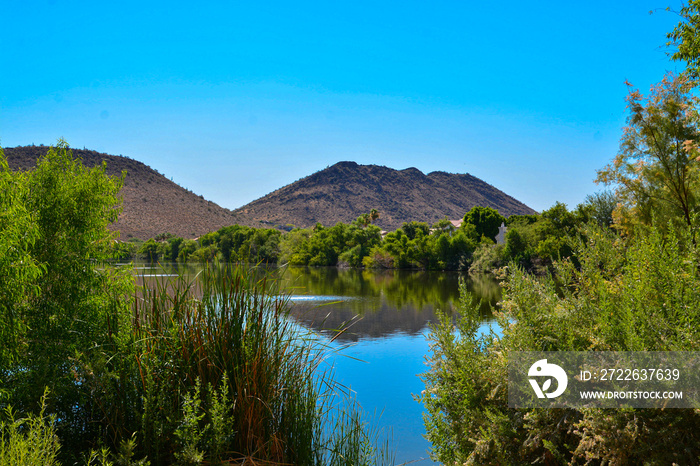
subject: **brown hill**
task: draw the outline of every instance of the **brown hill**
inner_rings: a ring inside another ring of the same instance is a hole
[[[145,239],[167,232],[186,238],[193,238],[236,222],[235,216],[231,211],[205,199],[178,185],[145,164],[126,157],[103,154],[94,151],[72,149],[74,156],[81,158],[84,166],[93,167],[106,161],[108,175],[119,176],[124,169],[127,173],[124,185],[120,193],[123,198],[123,211],[114,227],[121,232],[121,240],[127,240],[133,237]],[[35,166],[37,159],[48,151],[48,146],[25,146],[4,149],[10,168],[14,170],[28,170]]]
[[[414,168],[399,170],[373,165],[359,165],[354,162],[341,162],[281,188],[232,212],[178,185],[147,165],[127,157],[110,155],[88,150],[73,149],[73,154],[90,168],[106,161],[108,175],[119,176],[124,169],[127,173],[121,194],[123,198],[123,211],[114,227],[121,232],[121,240],[133,238],[145,239],[167,232],[186,238],[192,238],[234,223],[258,227],[312,226],[319,222],[325,225],[333,225],[340,221],[348,223],[372,209],[377,209],[381,215],[376,224],[387,230],[398,229],[402,223],[414,220],[432,223],[442,218],[459,219],[475,205],[493,207],[506,217],[512,214],[532,214],[534,210],[479,179],[467,174],[450,174],[443,172],[433,172],[427,175]],[[35,166],[37,159],[48,151],[48,146],[23,146],[3,149],[12,170],[28,170]]]
[[[451,174],[443,172],[433,172],[426,175],[415,168],[400,170],[374,165],[360,165],[354,162],[341,162],[277,190],[234,211],[238,218],[239,222],[255,226],[266,225],[293,225],[299,227],[309,227],[319,222],[327,226],[340,222],[349,222],[375,208],[381,213],[377,225],[387,230],[395,230],[405,222],[416,220],[432,223],[446,216],[450,219],[461,219],[468,210],[477,205],[495,208],[506,217],[513,214],[535,214],[534,210],[483,181],[468,174]]]

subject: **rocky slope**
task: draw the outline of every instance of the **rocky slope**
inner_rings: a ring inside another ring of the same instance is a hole
[[[108,175],[119,176],[124,169],[127,173],[121,194],[123,198],[123,211],[114,227],[121,232],[121,240],[133,238],[147,239],[162,233],[171,233],[184,238],[193,238],[231,224],[288,229],[292,226],[309,227],[319,222],[329,227],[340,221],[348,223],[374,208],[380,212],[380,217],[376,224],[388,231],[398,229],[403,222],[420,221],[432,223],[447,216],[451,220],[461,219],[467,211],[476,205],[493,207],[506,217],[513,214],[533,214],[534,210],[483,181],[471,175],[433,172],[426,175],[415,168],[400,170],[374,165],[360,165],[354,162],[340,162],[279,189],[234,211],[223,208],[178,185],[147,165],[127,157],[110,155],[88,150],[73,149],[73,153],[90,167],[106,162]],[[35,166],[37,159],[48,151],[48,146],[25,146],[3,149],[12,170],[27,170]]]
[[[125,240],[132,238],[146,239],[162,233],[171,233],[184,238],[193,238],[236,222],[235,216],[231,211],[205,199],[178,185],[147,165],[127,157],[110,155],[88,150],[72,149],[74,156],[79,157],[85,166],[91,167],[101,164],[104,160],[107,164],[107,173],[112,176],[119,176],[123,170],[127,172],[123,188],[120,193],[123,198],[123,211],[113,228],[120,231],[120,239]],[[11,148],[3,148],[11,170],[28,170],[35,166],[39,157],[45,155],[49,148],[45,146],[23,146]]]
[[[492,207],[506,217],[513,214],[534,214],[534,210],[485,182],[468,174],[452,174],[444,172],[433,172],[426,175],[415,168],[400,170],[374,165],[360,165],[354,162],[341,162],[277,190],[234,211],[241,222],[250,224],[307,227],[319,222],[327,226],[340,222],[349,222],[372,209],[377,209],[381,214],[376,224],[387,230],[398,229],[402,223],[414,220],[432,223],[446,216],[450,219],[461,219],[468,210],[477,205]]]

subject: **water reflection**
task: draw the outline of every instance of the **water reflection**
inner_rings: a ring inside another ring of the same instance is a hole
[[[375,271],[329,268],[288,268],[281,271],[280,275],[284,288],[291,292],[291,314],[306,326],[319,331],[332,332],[352,324],[338,339],[348,341],[356,341],[367,338],[385,338],[395,334],[417,335],[424,331],[428,324],[435,321],[437,310],[449,313],[456,312],[459,300],[459,279],[467,280],[467,288],[482,301],[482,313],[486,321],[490,316],[490,307],[500,299],[500,289],[496,281],[485,277],[475,280],[456,273],[393,270],[385,271]]]
[[[455,272],[438,272],[395,270],[366,270],[317,267],[290,267],[278,268],[258,267],[261,275],[272,272],[273,276],[280,279],[281,289],[290,294],[291,315],[302,324],[319,332],[332,334],[351,325],[338,339],[342,341],[356,341],[367,338],[373,339],[385,338],[398,333],[413,336],[424,332],[429,323],[437,321],[436,311],[452,314],[458,310],[460,280],[465,280],[468,291],[482,301],[480,310],[484,320],[491,319],[491,307],[497,303],[501,296],[501,289],[496,281],[486,276],[476,278]],[[154,278],[167,278],[181,276],[187,282],[193,281],[202,268],[198,264],[137,264],[133,266],[140,285]]]

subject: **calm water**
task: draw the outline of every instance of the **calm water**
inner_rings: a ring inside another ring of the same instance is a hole
[[[393,271],[370,271],[330,268],[287,268],[280,272],[283,285],[291,294],[291,313],[299,323],[329,339],[341,328],[348,328],[330,344],[340,350],[327,359],[327,363],[333,367],[337,381],[351,389],[364,410],[382,427],[391,429],[397,464],[408,462],[418,465],[433,464],[429,458],[430,443],[424,439],[423,408],[413,397],[425,388],[419,376],[427,370],[425,359],[430,351],[425,337],[429,331],[429,324],[436,321],[436,311],[454,312],[459,300],[459,274],[446,272]],[[495,303],[500,297],[500,289],[494,281],[485,278],[468,281],[468,289],[484,300],[483,312],[485,323],[489,318],[488,303]],[[175,271],[161,268],[156,270],[142,269],[141,273],[167,274]],[[188,265],[186,272],[193,272]]]
[[[430,443],[424,439],[423,408],[413,397],[425,388],[419,376],[427,370],[425,359],[430,351],[425,337],[429,331],[429,324],[436,321],[436,310],[451,312],[455,309],[459,300],[459,274],[438,272],[386,271],[379,272],[331,268],[290,268],[284,271],[283,281],[292,292],[292,314],[305,326],[320,332],[349,327],[333,344],[343,348],[329,363],[334,365],[337,380],[354,391],[359,402],[367,413],[380,415],[379,425],[391,428],[397,463],[432,464],[429,458]],[[483,279],[468,282],[469,289],[487,302],[496,302],[500,297],[500,289],[494,281]],[[484,304],[484,318],[488,320],[488,304]]]

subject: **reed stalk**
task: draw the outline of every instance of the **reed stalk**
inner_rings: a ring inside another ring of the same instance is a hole
[[[322,371],[320,365],[328,348],[315,336],[295,323],[289,314],[289,300],[276,279],[259,269],[240,265],[219,264],[206,267],[195,279],[177,278],[147,282],[134,302],[131,345],[135,361],[135,385],[139,394],[140,413],[139,434],[142,452],[154,464],[180,463],[197,464],[197,458],[212,464],[265,464],[352,465],[389,463],[391,459],[387,445],[378,445],[379,432],[371,429],[354,401],[334,382],[331,371]],[[187,448],[191,452],[190,463],[179,452]]]

